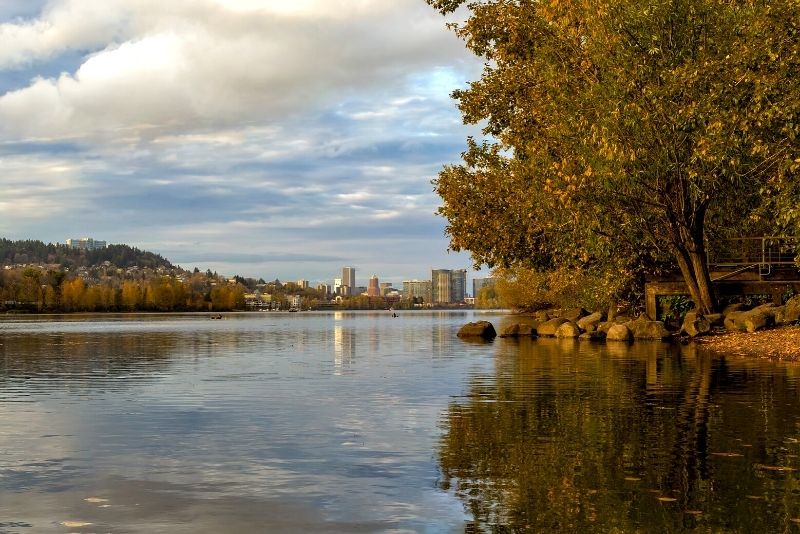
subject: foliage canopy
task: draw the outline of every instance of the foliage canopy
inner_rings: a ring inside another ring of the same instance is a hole
[[[602,268],[637,273],[667,256],[681,269],[697,308],[708,312],[716,307],[706,260],[706,241],[733,234],[779,232],[797,225],[800,214],[797,176],[800,165],[800,0],[751,1],[747,0],[427,0],[444,14],[466,6],[468,17],[464,24],[451,26],[472,52],[486,60],[481,78],[454,94],[466,123],[482,124],[487,141],[469,139],[462,164],[445,167],[434,184],[444,203],[439,212],[446,217],[453,250],[470,250],[476,263],[498,266]]]

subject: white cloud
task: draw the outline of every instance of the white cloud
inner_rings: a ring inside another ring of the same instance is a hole
[[[0,24],[0,69],[56,57],[67,50],[94,49],[74,73],[62,73],[58,78],[36,79],[28,86],[0,95],[0,133],[6,138],[57,138],[86,136],[128,140],[146,138],[198,128],[230,126],[244,121],[270,123],[291,115],[307,113],[366,89],[402,84],[405,77],[452,59],[461,45],[442,28],[443,20],[420,0],[377,1],[355,0],[258,1],[184,0],[64,0],[51,2],[38,19]],[[385,110],[360,111],[357,116],[378,118],[396,111],[390,103]]]

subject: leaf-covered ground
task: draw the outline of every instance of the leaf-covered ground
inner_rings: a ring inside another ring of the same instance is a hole
[[[800,361],[800,326],[788,326],[750,333],[742,332],[726,333],[699,339],[699,343],[716,353],[727,355],[756,357],[792,361]]]

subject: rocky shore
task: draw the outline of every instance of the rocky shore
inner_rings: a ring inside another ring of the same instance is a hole
[[[786,360],[800,360],[800,294],[788,300],[785,305],[765,304],[750,308],[742,304],[729,305],[721,313],[704,315],[691,311],[687,313],[679,331],[669,331],[662,321],[654,321],[643,315],[636,318],[623,314],[609,318],[602,312],[591,313],[581,308],[541,310],[526,317],[524,321],[510,323],[499,333],[500,337],[543,337],[573,338],[584,341],[630,342],[638,340],[668,340],[688,337],[699,342],[713,351],[733,355],[744,355]],[[465,325],[457,334],[463,338],[476,337],[491,339],[497,335],[493,325],[485,321]]]

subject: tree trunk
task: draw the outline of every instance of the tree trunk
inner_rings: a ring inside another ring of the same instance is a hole
[[[689,243],[673,243],[673,251],[695,307],[697,311],[703,314],[714,313],[718,308],[707,263],[707,257],[703,241],[698,242],[694,239],[689,239]]]

